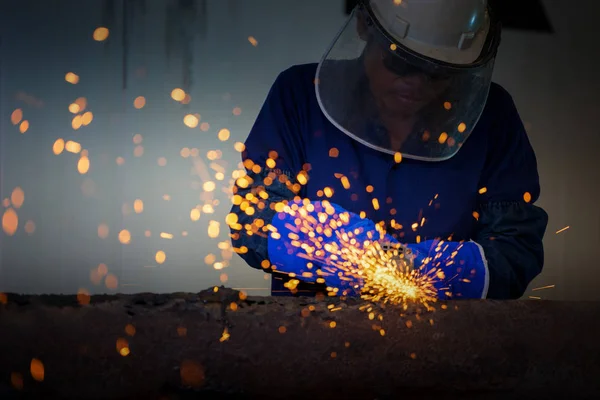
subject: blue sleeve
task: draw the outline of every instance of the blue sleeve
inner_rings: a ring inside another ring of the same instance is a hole
[[[499,110],[490,133],[486,164],[481,177],[480,187],[485,188],[485,192],[480,194],[478,223],[474,240],[483,247],[488,264],[489,272],[489,286],[487,298],[498,299],[515,299],[522,296],[530,282],[542,271],[544,260],[543,238],[547,226],[548,216],[544,210],[534,204],[540,196],[540,188],[536,157],[512,98],[505,90],[497,86],[499,94],[491,105],[495,110]]]
[[[247,187],[235,185],[232,194],[241,196],[255,211],[253,215],[248,215],[241,206],[234,203],[231,212],[237,215],[240,229],[231,229],[232,243],[237,252],[252,268],[263,269],[262,261],[268,260],[268,226],[276,213],[274,204],[286,200],[290,200],[301,193],[295,179],[304,166],[304,145],[301,132],[301,120],[297,105],[303,101],[293,89],[298,79],[292,67],[279,75],[272,86],[246,141],[242,157],[249,182]]]

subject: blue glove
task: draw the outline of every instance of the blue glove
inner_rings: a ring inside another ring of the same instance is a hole
[[[489,284],[489,273],[486,259],[483,250],[480,245],[473,241],[465,242],[446,242],[438,240],[431,240],[416,244],[409,244],[404,246],[412,252],[411,257],[414,267],[422,274],[428,274],[433,278],[435,287],[438,291],[438,299],[479,299],[486,298]]]
[[[375,242],[383,241],[397,244],[395,239],[381,232],[372,221],[350,212],[335,204],[317,201],[311,202],[294,201],[288,203],[284,211],[277,213],[270,224],[277,231],[270,234],[268,240],[268,253],[271,264],[276,271],[285,273],[305,282],[316,282],[320,277],[328,287],[336,289],[339,294],[350,296],[359,296],[363,282],[353,269],[355,265],[351,261],[360,250]]]

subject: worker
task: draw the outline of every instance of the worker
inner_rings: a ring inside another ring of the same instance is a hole
[[[532,280],[542,271],[544,259],[542,240],[549,220],[545,211],[535,204],[541,192],[535,155],[510,93],[491,80],[502,28],[486,0],[361,0],[319,63],[293,66],[278,75],[247,138],[242,156],[247,174],[234,189],[235,196],[232,211],[237,217],[236,228],[231,230],[233,246],[250,267],[272,272],[272,295],[309,296],[334,289],[334,293],[349,295],[360,293],[362,280],[345,276],[330,254],[315,258],[316,251],[301,243],[334,243],[339,249],[343,235],[322,229],[298,229],[299,208],[304,208],[303,215],[317,219],[324,213],[345,222],[335,227],[351,235],[357,244],[399,244],[404,255],[425,271],[442,270],[436,287],[439,299],[515,299],[521,297]]]

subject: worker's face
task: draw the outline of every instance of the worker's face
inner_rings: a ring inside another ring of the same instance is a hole
[[[414,72],[403,75],[399,75],[386,66],[385,59],[387,50],[375,43],[369,43],[366,48],[364,61],[366,74],[368,78],[371,91],[381,111],[396,115],[408,117],[416,114],[435,99],[439,97],[449,85],[449,79],[437,77],[433,79],[423,73]]]

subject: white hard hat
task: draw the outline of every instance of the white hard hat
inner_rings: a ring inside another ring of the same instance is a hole
[[[316,95],[323,113],[338,129],[367,146],[389,154],[401,153],[404,157],[427,161],[443,161],[457,153],[478,122],[487,100],[497,50],[500,40],[501,28],[485,0],[359,0],[358,5],[319,63],[316,79]],[[425,78],[429,86],[420,93],[411,93],[408,99],[403,91],[411,77]],[[385,75],[390,88],[375,94],[372,83]],[[407,115],[413,119],[409,128],[389,121]],[[377,63],[378,72],[368,74],[367,60]]]
[[[441,61],[453,64],[471,64],[480,56],[490,29],[490,19],[487,9],[487,0],[365,0],[362,4],[370,10],[375,21],[396,42],[419,54]]]

